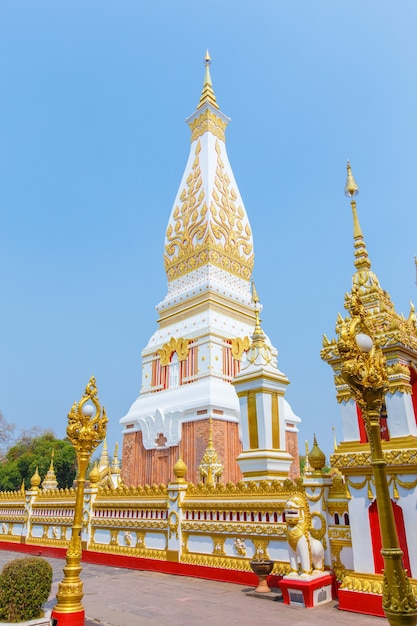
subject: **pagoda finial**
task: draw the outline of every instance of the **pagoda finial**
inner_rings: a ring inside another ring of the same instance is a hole
[[[303,473],[306,474],[311,474],[312,472],[312,468],[309,462],[309,447],[308,440],[306,440],[305,443],[305,461]]]
[[[255,284],[253,280],[252,281],[252,300],[255,306],[255,325],[254,334],[257,335],[262,335],[263,333],[262,329],[260,325],[261,321],[260,316],[260,306],[259,304],[260,300],[256,290]]]
[[[102,469],[109,466],[109,460],[107,444],[107,438],[105,437],[104,439],[102,451],[99,464],[101,469]]]
[[[114,453],[111,465],[111,469],[112,473],[120,473],[120,463],[118,455],[118,442],[116,442],[114,450]]]
[[[351,205],[353,217],[354,247],[355,251],[354,250],[355,259],[354,264],[358,270],[370,270],[371,266],[359,221],[356,208],[356,201],[352,199],[357,196],[359,192],[359,188],[353,176],[350,163],[348,160],[347,165],[347,178],[345,188],[345,195],[351,199]]]
[[[204,104],[209,104],[217,109],[219,109],[213,89],[211,77],[210,72],[211,58],[208,49],[207,49],[204,61],[205,65],[205,75],[203,88],[199,103],[196,109],[200,109]]]
[[[255,326],[253,334],[251,337],[251,342],[247,354],[247,366],[251,365],[266,366],[272,362],[272,353],[271,348],[268,344],[266,339],[267,339],[261,327],[260,310],[261,310],[259,297],[257,293],[254,281],[252,281],[252,302],[254,303],[255,321]]]
[[[345,195],[349,197],[353,197],[358,195],[359,191],[359,188],[356,183],[351,170],[351,166],[349,160],[347,162],[347,178],[345,188]]]
[[[56,479],[56,475],[54,469],[54,449],[52,449],[51,454],[51,460],[49,469],[41,485],[42,489],[47,490],[54,489],[57,487],[58,483]]]

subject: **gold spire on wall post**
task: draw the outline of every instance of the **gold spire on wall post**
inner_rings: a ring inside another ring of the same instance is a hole
[[[86,479],[86,473],[92,453],[103,440],[106,434],[107,416],[104,408],[100,405],[98,397],[95,378],[92,376],[79,403],[74,403],[68,415],[67,435],[76,452],[78,468],[75,506],[71,537],[66,555],[66,564],[64,568],[64,580],[58,585],[57,602],[52,612],[52,623],[61,626],[84,626],[84,608],[81,602],[83,595],[83,586],[80,577],[81,567],[82,545],[81,536],[83,523],[84,490]]]
[[[350,163],[348,160],[347,165],[347,178],[344,192],[346,196],[350,198],[353,217],[354,241],[355,259],[354,264],[358,270],[369,270],[371,266],[363,235],[358,218],[356,206],[356,202],[353,198],[359,194],[359,188],[353,176]]]

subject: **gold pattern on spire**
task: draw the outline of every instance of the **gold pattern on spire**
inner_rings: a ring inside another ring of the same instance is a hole
[[[218,455],[213,445],[212,424],[212,419],[210,416],[209,421],[209,439],[207,447],[205,451],[198,469],[201,478],[205,485],[206,486],[214,486],[219,480],[224,470],[224,466],[219,461]]]
[[[245,211],[240,205],[236,206],[237,195],[225,170],[218,141],[216,140],[215,148],[217,155],[216,175],[209,210],[207,205],[199,159],[201,150],[200,140],[196,145],[195,156],[192,169],[180,196],[181,207],[176,206],[166,232],[166,238],[164,262],[169,282],[210,263],[238,277],[249,280],[253,269],[254,259],[251,228],[245,218]]]
[[[217,109],[219,109],[213,89],[211,77],[210,72],[211,58],[207,49],[205,60],[205,75],[203,88],[199,103],[196,109],[199,109],[206,104],[209,104]]]

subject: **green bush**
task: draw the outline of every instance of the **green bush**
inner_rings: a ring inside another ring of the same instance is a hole
[[[44,604],[48,599],[52,584],[52,567],[45,559],[38,557],[27,557],[13,560],[5,565],[0,575],[0,620],[10,622],[26,621],[42,617]]]

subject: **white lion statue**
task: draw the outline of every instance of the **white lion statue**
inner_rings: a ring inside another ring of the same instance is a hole
[[[306,577],[324,572],[324,549],[321,541],[313,537],[310,531],[312,531],[310,510],[306,498],[300,493],[294,493],[286,503],[285,512],[285,519],[287,526],[287,536],[289,548],[290,568],[289,576],[294,577]]]

